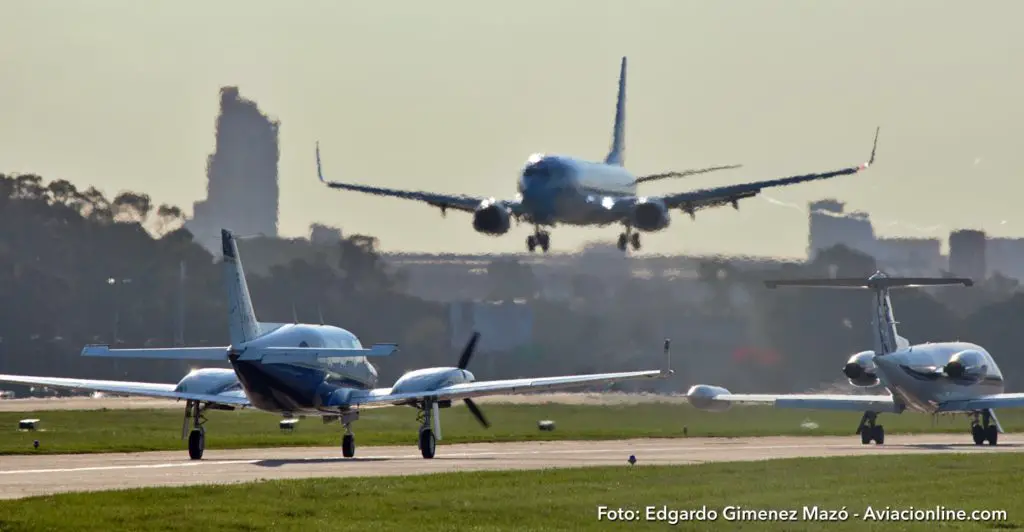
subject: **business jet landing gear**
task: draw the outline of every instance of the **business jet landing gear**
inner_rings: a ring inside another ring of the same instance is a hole
[[[862,444],[870,444],[873,440],[879,445],[884,444],[884,427],[881,425],[876,425],[877,413],[868,411],[864,413],[861,420],[856,433],[861,435]]]
[[[342,412],[341,422],[345,430],[345,433],[342,438],[342,453],[343,457],[348,458],[354,457],[356,449],[354,434],[351,427],[352,422],[353,422],[359,418],[359,411]]]
[[[548,232],[538,229],[537,229],[534,234],[527,237],[527,244],[528,250],[532,253],[539,246],[545,254],[549,250],[550,236]]]
[[[992,422],[991,410],[986,409],[979,412],[972,412],[971,430],[972,436],[976,445],[983,445],[987,440],[990,445],[997,445],[998,437],[998,426]]]
[[[639,250],[641,246],[640,238],[640,234],[632,231],[630,227],[627,227],[625,232],[620,233],[617,246],[620,251],[625,251],[628,243],[630,244],[633,250]]]
[[[436,447],[436,438],[432,428],[436,423],[438,414],[435,404],[427,402],[423,406],[419,411],[418,419],[421,424],[419,432],[418,446],[424,459],[430,459],[434,458]]]
[[[205,409],[200,402],[188,400],[186,404],[185,414],[183,422],[182,433],[183,440],[187,431],[188,435],[188,448],[190,459],[195,460],[201,460],[205,449],[205,430],[203,426],[207,419],[201,414]],[[191,431],[187,430],[191,422],[192,427]]]

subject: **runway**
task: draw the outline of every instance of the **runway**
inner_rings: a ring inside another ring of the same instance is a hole
[[[100,395],[96,397],[86,396],[50,398],[23,398],[0,400],[0,412],[26,412],[68,410],[96,410],[103,409],[118,410],[182,408],[182,404],[174,400],[139,397],[113,397]],[[550,403],[580,405],[624,405],[654,403],[687,404],[686,396],[681,394],[676,395],[614,392],[590,393],[555,392],[517,395],[504,395],[480,397],[477,402],[483,404],[545,404]]]
[[[516,442],[446,445],[439,442],[435,459],[424,460],[412,442],[409,446],[360,447],[355,459],[340,458],[340,449],[331,447],[228,450],[207,450],[202,461],[189,461],[186,451],[77,455],[0,456],[0,500],[64,492],[164,486],[234,483],[267,479],[331,477],[390,476],[462,471],[539,469],[609,465],[627,466],[627,457],[635,455],[640,466],[655,464],[687,464],[727,461],[748,461],[780,458],[902,454],[1024,452],[1024,434],[1005,434],[997,447],[972,445],[967,434],[892,435],[884,446],[862,445],[856,436],[821,437],[708,438],[648,439],[609,441]]]

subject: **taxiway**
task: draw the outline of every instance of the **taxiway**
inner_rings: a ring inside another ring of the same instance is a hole
[[[270,479],[328,477],[387,476],[485,470],[514,470],[619,465],[626,468],[629,455],[635,455],[640,466],[655,464],[688,464],[722,461],[748,461],[781,458],[892,454],[1024,452],[1024,435],[1003,435],[997,447],[968,444],[966,434],[891,435],[884,446],[862,445],[855,436],[828,437],[696,438],[598,441],[521,442],[438,445],[436,459],[423,460],[414,446],[361,447],[355,459],[340,458],[340,449],[328,447],[227,450],[207,450],[203,461],[190,461],[185,450],[161,452],[77,455],[25,455],[0,457],[0,500],[65,492],[165,486],[232,483]]]

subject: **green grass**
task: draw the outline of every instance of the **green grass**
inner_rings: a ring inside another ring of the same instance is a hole
[[[638,437],[680,437],[685,426],[689,436],[833,435],[852,435],[860,418],[859,413],[779,410],[768,407],[738,407],[723,413],[702,412],[687,405],[660,404],[603,406],[550,404],[538,405],[481,404],[493,427],[482,429],[462,404],[440,411],[445,442],[573,439],[578,440],[615,439]],[[145,410],[52,411],[25,413],[0,413],[0,454],[118,452],[184,449],[180,436],[183,410]],[[317,418],[305,418],[291,434],[278,429],[279,416],[251,410],[247,411],[210,411],[207,425],[207,449],[283,446],[340,446],[341,427],[336,423],[325,425]],[[359,445],[415,445],[417,427],[415,410],[406,406],[366,410],[354,425]],[[935,431],[958,433],[955,437],[968,441],[966,417],[940,419],[934,428],[930,415],[910,414],[879,416],[887,435]],[[1002,426],[1009,432],[1024,431],[1024,411],[1000,411]],[[17,420],[29,417],[42,419],[38,431],[17,431]],[[558,424],[553,432],[538,431],[537,420],[552,419]],[[812,430],[801,426],[804,421],[812,421],[819,426]],[[33,439],[41,442],[38,451],[32,448]]]
[[[404,477],[286,480],[231,485],[78,493],[0,502],[0,530],[150,531],[240,530],[249,531],[360,531],[625,530],[670,528],[666,522],[609,523],[597,521],[597,506],[643,510],[647,506],[694,510],[703,506],[721,513],[716,522],[679,522],[674,528],[681,530],[799,531],[804,530],[1016,530],[1024,525],[1024,499],[1019,491],[1024,465],[1017,454],[983,454],[963,455],[901,455],[803,459],[682,466],[629,466],[516,472],[451,473]],[[844,522],[727,522],[721,514],[726,506],[771,510],[796,509],[801,517],[803,505],[863,514],[868,506],[879,509],[932,508],[1006,510],[1006,522],[866,522],[855,516]]]

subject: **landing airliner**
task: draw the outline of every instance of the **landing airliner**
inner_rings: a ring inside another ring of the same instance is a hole
[[[342,456],[354,457],[355,441],[351,426],[363,408],[403,405],[412,406],[420,412],[419,447],[424,458],[434,458],[436,441],[441,439],[439,411],[460,398],[483,426],[490,426],[471,397],[502,394],[516,394],[635,379],[666,377],[672,374],[669,364],[669,341],[665,341],[665,367],[661,370],[488,381],[478,381],[466,368],[480,336],[475,333],[463,351],[456,367],[434,367],[407,372],[391,388],[376,388],[378,373],[367,357],[387,356],[398,350],[395,344],[376,344],[365,350],[356,336],[343,328],[325,325],[268,323],[257,321],[235,239],[229,231],[222,230],[223,265],[228,298],[230,346],[141,349],[111,349],[105,345],[88,345],[81,351],[83,356],[117,357],[228,362],[232,368],[205,368],[192,371],[176,384],[171,384],[10,375],[0,375],[0,382],[5,382],[174,399],[186,401],[182,438],[188,437],[189,456],[194,460],[201,459],[205,445],[204,412],[209,409],[228,410],[251,407],[276,413],[320,415],[326,421],[340,421],[344,429]]]
[[[636,176],[624,168],[625,149],[626,58],[622,57],[611,148],[603,162],[593,162],[562,155],[535,154],[529,157],[518,179],[518,195],[512,200],[402,190],[325,180],[323,173],[318,142],[316,149],[318,179],[333,188],[420,201],[441,209],[442,216],[448,208],[471,213],[475,231],[492,236],[503,235],[510,230],[511,220],[532,224],[536,230],[527,239],[527,248],[532,252],[539,246],[545,253],[550,247],[550,234],[542,228],[559,225],[592,226],[623,225],[625,230],[619,235],[618,248],[625,252],[628,243],[635,251],[641,248],[640,232],[658,232],[670,225],[669,211],[677,208],[694,218],[697,210],[730,204],[738,210],[738,200],[758,195],[762,189],[830,178],[860,172],[874,162],[875,147],[867,163],[843,169],[729,186],[724,186],[660,196],[637,196],[637,184],[661,179],[686,176],[740,167],[736,165]],[[875,148],[879,136],[876,129]]]
[[[1002,429],[993,409],[1024,406],[1024,393],[1005,393],[1003,376],[992,356],[981,346],[965,342],[949,342],[912,344],[898,334],[889,292],[893,288],[950,285],[972,286],[972,280],[965,278],[896,278],[878,271],[868,278],[768,281],[767,287],[795,286],[874,290],[874,349],[857,353],[849,358],[842,371],[852,385],[863,388],[881,386],[889,393],[870,395],[811,394],[734,394],[719,386],[695,385],[687,392],[689,402],[697,408],[714,411],[725,411],[733,404],[768,404],[780,408],[792,408],[861,411],[863,415],[856,431],[863,444],[884,444],[884,427],[875,423],[878,413],[901,413],[907,410],[922,413],[964,412],[970,415],[973,443],[996,445]]]

